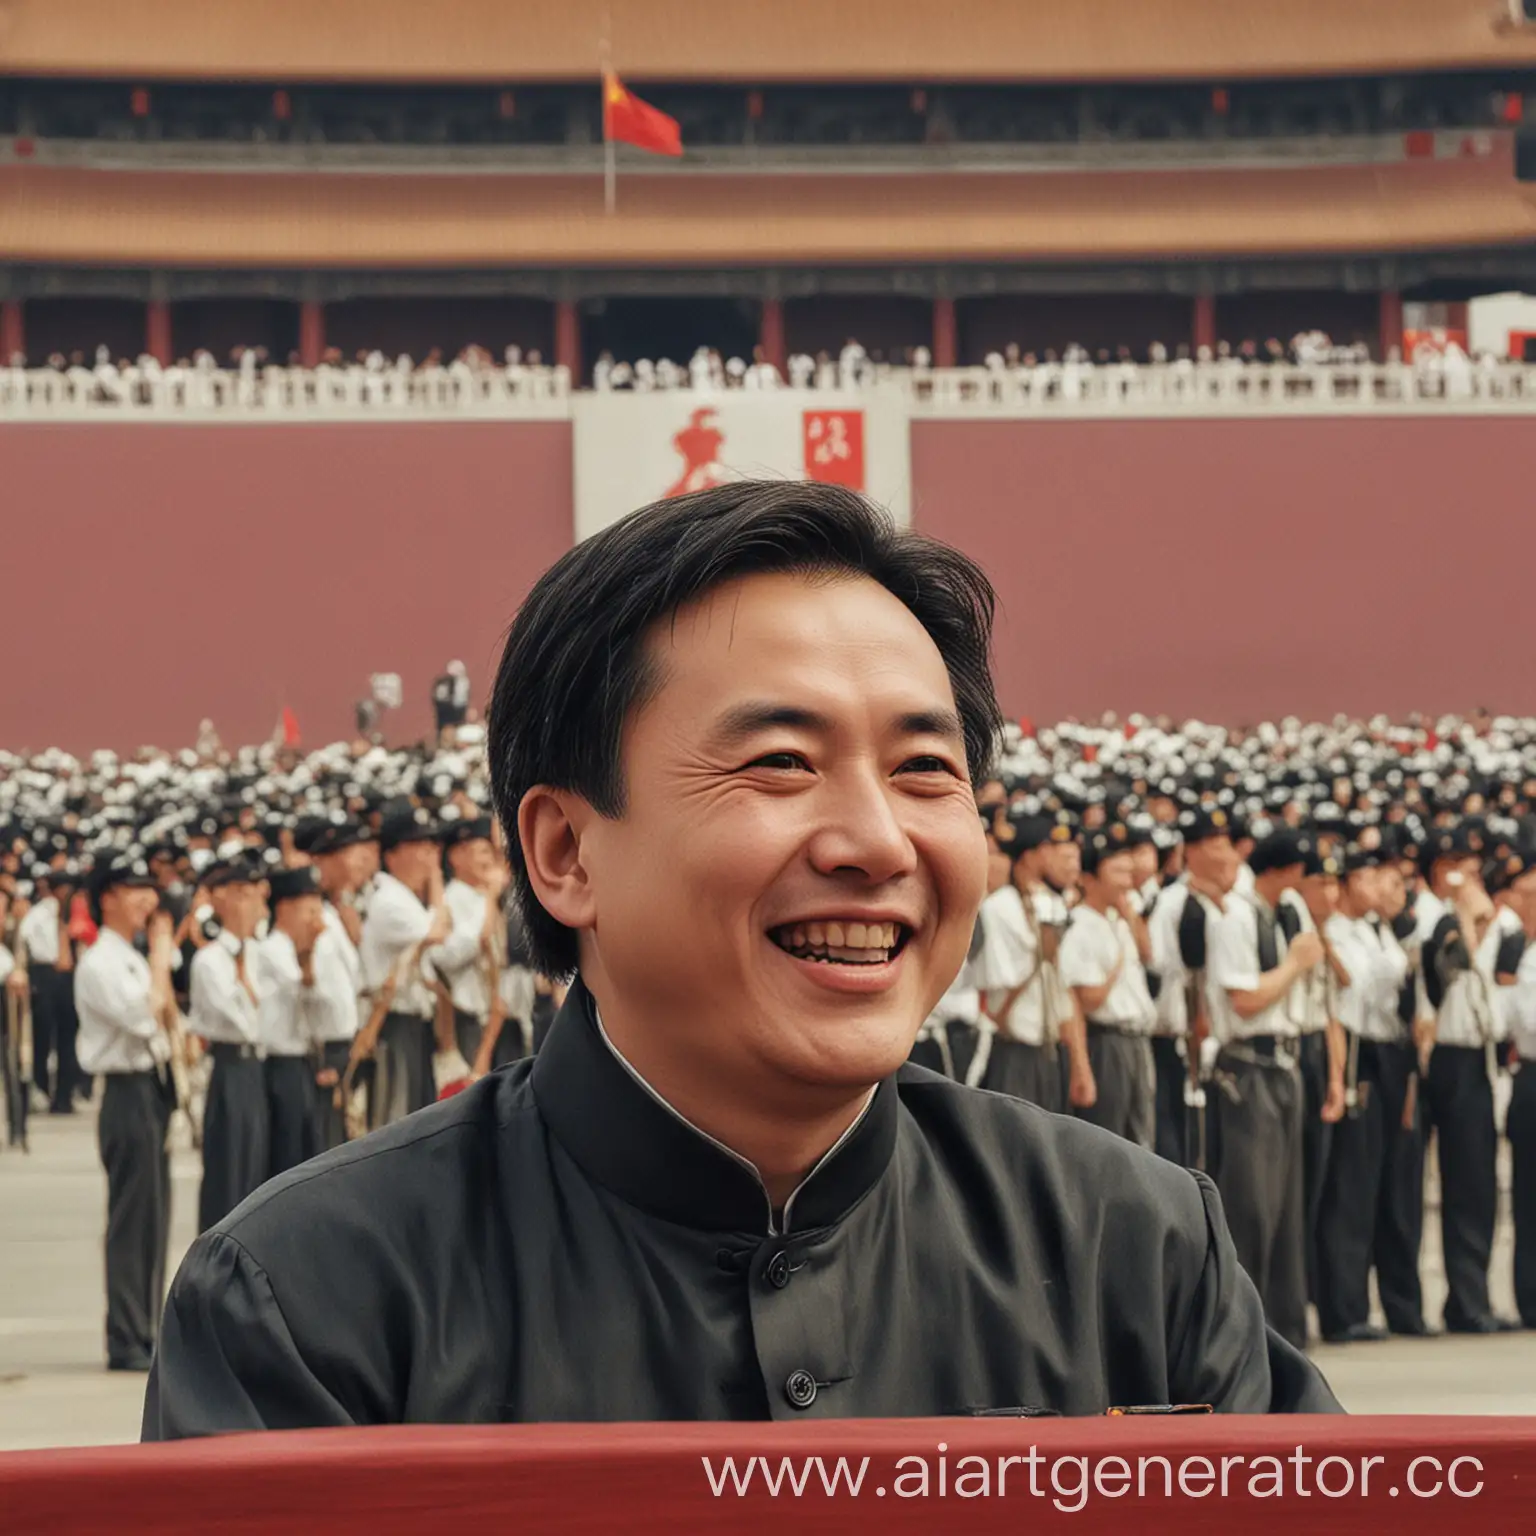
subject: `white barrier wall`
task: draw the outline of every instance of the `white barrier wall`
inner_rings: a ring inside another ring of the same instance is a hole
[[[582,540],[650,501],[735,478],[775,477],[816,479],[861,489],[888,508],[902,526],[910,519],[910,466],[907,401],[899,390],[878,388],[856,392],[783,390],[727,392],[583,393],[574,397],[574,537]]]

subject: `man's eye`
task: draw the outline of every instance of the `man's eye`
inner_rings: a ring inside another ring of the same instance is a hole
[[[788,769],[803,768],[809,770],[809,765],[806,759],[798,753],[786,752],[778,752],[765,755],[755,760],[748,766],[757,767],[767,767],[779,769]]]
[[[927,755],[914,758],[903,764],[902,772],[910,770],[923,773],[940,772],[948,774],[953,772],[948,762],[936,756]]]

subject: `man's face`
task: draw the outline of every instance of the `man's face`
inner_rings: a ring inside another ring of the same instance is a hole
[[[101,904],[103,923],[114,927],[125,923],[132,934],[142,932],[159,903],[158,891],[143,887],[114,887],[102,893]]]
[[[414,892],[420,892],[427,885],[432,867],[438,858],[438,845],[432,842],[412,842],[396,846],[385,855],[385,862],[388,872]]]
[[[1135,884],[1135,864],[1133,851],[1129,850],[1109,856],[1101,860],[1094,879],[1102,891],[1113,903],[1129,895]]]
[[[1407,887],[1402,866],[1395,863],[1381,866],[1376,872],[1376,910],[1384,920],[1390,922],[1402,912],[1407,903]]]
[[[459,844],[449,850],[448,859],[453,876],[468,883],[477,885],[483,883],[489,873],[494,855],[494,849],[488,839],[474,839]]]
[[[658,1036],[653,1055],[757,1085],[848,1087],[876,1082],[903,1062],[920,1025],[964,963],[987,877],[987,841],[978,819],[949,678],[934,642],[900,601],[869,580],[814,581],[774,574],[731,582],[661,626],[651,642],[663,677],[657,692],[628,722],[621,747],[626,811],[610,821],[576,801],[573,811],[591,907],[581,937],[583,975],[600,1002],[622,1010],[633,1032]],[[806,946],[835,944],[837,959],[809,958]]]
[[[233,883],[216,888],[209,897],[220,925],[238,939],[252,938],[265,911],[265,903],[262,885],[255,883]]]
[[[1058,891],[1065,891],[1077,885],[1081,875],[1081,847],[1074,838],[1058,842],[1048,841],[1039,849],[1039,867],[1042,878]]]
[[[1337,911],[1340,891],[1338,878],[1331,875],[1305,876],[1300,883],[1300,890],[1304,901],[1315,923],[1321,927],[1328,917]]]
[[[1157,848],[1152,844],[1140,844],[1132,850],[1132,865],[1134,882],[1138,887],[1157,877],[1159,866],[1159,857]]]

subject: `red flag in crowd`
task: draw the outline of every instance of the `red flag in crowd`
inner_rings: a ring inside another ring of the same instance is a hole
[[[635,96],[612,71],[605,71],[603,83],[603,110],[604,136],[607,141],[626,143],[655,154],[679,156],[683,153],[680,128],[676,120]]]
[[[282,742],[285,747],[297,747],[301,740],[299,725],[295,714],[291,707],[285,705],[282,710],[281,723]]]

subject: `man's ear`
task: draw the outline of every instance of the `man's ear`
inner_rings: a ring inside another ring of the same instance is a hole
[[[581,860],[580,831],[595,813],[582,796],[538,785],[524,795],[517,812],[518,834],[533,894],[550,915],[566,927],[577,930],[591,928],[595,920],[595,903],[587,872]]]

